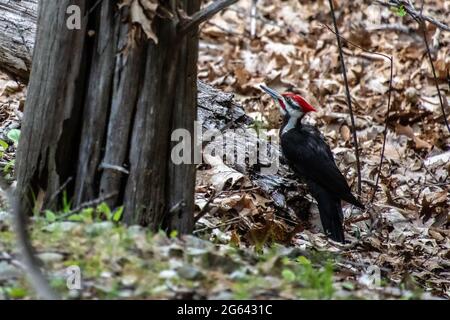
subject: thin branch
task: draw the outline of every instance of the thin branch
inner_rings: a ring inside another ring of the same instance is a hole
[[[219,12],[229,6],[237,2],[239,0],[217,0],[205,8],[199,11],[194,14],[183,23],[180,26],[180,35],[184,35],[190,32],[200,24],[206,21]]]
[[[211,203],[219,196],[214,189],[212,193],[210,196],[210,197],[205,205],[197,215],[194,219],[194,223],[196,223],[203,217],[207,214]]]
[[[347,99],[347,103],[349,108],[349,113],[351,121],[355,152],[356,163],[358,179],[358,195],[361,196],[362,188],[362,182],[361,169],[359,155],[359,149],[357,135],[356,130],[356,126],[353,112],[350,92],[348,82],[345,64],[342,47],[341,39],[335,15],[333,4],[333,0],[329,0],[329,3],[331,11],[332,18],[337,40],[342,71],[346,92]]]
[[[391,106],[391,96],[393,89],[393,57],[382,53],[367,50],[334,32],[328,25],[322,25],[333,33],[348,43],[356,47],[365,52],[380,56],[389,60],[390,62],[390,77],[388,95],[388,103],[387,110],[385,118],[385,125],[383,135],[383,142],[378,172],[375,184],[374,185],[372,196],[370,202],[373,203],[375,199],[376,191],[377,193],[379,183],[379,179],[381,174],[382,165],[384,161],[384,156],[386,143],[388,126],[388,122]]]
[[[58,216],[57,215],[57,220],[63,220],[81,211],[82,210],[87,208],[96,206],[118,195],[118,194],[117,190],[116,192],[112,192],[106,195],[101,197],[81,204],[75,208],[65,213]]]
[[[424,20],[424,16],[422,15],[423,5],[423,1],[422,3],[422,7],[420,13],[419,20],[418,22],[422,32],[424,41],[426,48],[427,54],[432,70],[434,81],[438,95],[441,109],[444,118],[444,122],[450,134],[450,126],[448,122],[443,100],[439,86],[439,85],[432,57],[428,41],[426,32],[426,28]]]
[[[69,177],[58,189],[50,198],[48,202],[47,207],[51,207],[51,206],[60,194],[64,191],[67,186],[73,179],[73,177]]]
[[[34,254],[34,249],[31,242],[27,226],[28,218],[23,211],[20,204],[19,198],[16,193],[7,182],[5,178],[0,174],[0,187],[6,194],[9,205],[9,210],[13,220],[14,229],[18,246],[22,256],[21,259],[26,270],[27,276],[33,288],[39,297],[46,300],[55,300],[60,298],[51,287],[48,281],[38,266],[39,264],[38,260]]]
[[[320,25],[326,28],[331,32],[343,40],[347,43],[365,52],[383,57],[389,60],[389,61],[393,61],[392,60],[391,56],[388,55],[383,53],[378,52],[365,49],[359,45],[347,39],[339,34],[338,34],[329,26],[325,24],[322,24]]]
[[[426,16],[424,16],[413,7],[412,8],[411,4],[405,1],[399,0],[391,0],[387,2],[378,0],[375,1],[378,3],[386,7],[396,7],[403,6],[403,7],[408,14],[414,19],[419,22],[419,20],[426,20],[440,29],[446,31],[450,31],[450,27],[432,17]]]
[[[384,159],[385,150],[387,138],[387,135],[389,119],[391,106],[391,97],[393,89],[393,57],[390,57],[391,62],[390,69],[390,77],[388,95],[388,104],[385,119],[385,125],[383,135],[383,141],[381,153],[379,166],[376,180],[371,199],[371,203],[373,203],[378,189],[380,176],[381,176],[382,167]]]

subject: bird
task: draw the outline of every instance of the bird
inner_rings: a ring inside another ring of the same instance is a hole
[[[336,164],[333,153],[318,129],[313,126],[302,123],[304,116],[311,112],[316,112],[315,108],[300,95],[290,92],[281,94],[265,85],[260,85],[261,89],[271,97],[279,108],[283,117],[283,121],[280,130],[280,139],[281,151],[289,166],[297,176],[305,181],[310,193],[317,202],[321,221],[324,231],[328,237],[337,242],[345,243],[341,199],[359,208],[364,209],[364,205],[352,194],[351,189]]]

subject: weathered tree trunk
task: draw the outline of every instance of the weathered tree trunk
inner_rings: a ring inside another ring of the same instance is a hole
[[[100,108],[94,108],[97,103],[101,105],[107,91],[99,92],[86,102],[91,107],[85,111],[89,124],[84,127],[84,144],[80,147],[88,150],[79,165],[78,184],[84,184],[84,188],[78,187],[78,195],[85,193],[84,198],[88,194],[92,197],[99,196],[108,199],[110,205],[118,203],[123,199],[120,194],[109,198],[116,190],[123,188],[123,180],[127,179],[126,170],[121,172],[106,164],[125,163],[129,156],[129,147],[130,125],[134,117],[134,108],[138,98],[139,88],[141,82],[145,49],[141,47],[125,55],[116,56],[114,70],[106,68],[105,77],[111,77],[110,73],[114,72],[111,91],[112,95],[109,110],[109,122],[107,132],[97,130],[97,126],[106,126],[106,113]],[[207,85],[200,83],[198,90],[198,115],[204,130],[226,128],[229,123],[233,123],[233,127],[245,130],[245,125],[251,121],[232,100],[232,95],[216,90]],[[297,210],[297,206],[290,198],[286,199],[284,194],[286,190],[296,189],[296,182],[289,178],[289,172],[283,164],[278,175],[260,175],[249,167],[235,166],[234,168],[250,176],[253,182],[262,188],[278,207],[287,209],[292,213]],[[181,215],[173,214],[167,223],[171,228],[188,229],[191,225],[191,215],[186,216],[182,214],[190,211],[193,202],[179,202],[171,199],[169,193],[168,207],[176,209]],[[193,187],[194,180],[190,180],[190,171],[195,169],[191,166],[176,167],[172,166],[171,178],[191,182]],[[2,38],[0,46],[14,52],[18,51],[22,45],[13,40],[20,34],[12,32]],[[182,127],[190,130],[193,123],[191,119],[195,115],[190,114],[174,118],[182,124],[173,124],[174,128]],[[124,48],[128,29],[127,25],[121,25],[116,33],[121,33],[121,44],[116,40],[115,45],[119,48]],[[182,183],[171,182],[176,194],[183,192],[192,192]],[[99,153],[103,155],[101,167],[105,169],[100,179],[95,178],[99,157]],[[18,16],[26,16],[28,20],[27,24],[31,26],[35,24],[35,14],[27,14],[17,11]],[[0,0],[0,12],[6,8],[11,11],[8,0]],[[5,58],[9,63],[15,59],[0,53],[0,69]],[[34,45],[34,38],[30,36],[26,39],[32,52]],[[95,86],[100,87],[100,82],[94,81],[90,92],[95,93]],[[0,30],[7,24],[7,20],[0,20]],[[105,135],[110,138],[103,142],[97,135]],[[96,186],[91,187],[90,182],[100,183],[100,192]],[[25,81],[30,77],[25,71],[21,78]],[[25,61],[30,64],[31,56],[24,55]],[[117,72],[121,70],[120,77],[115,76]],[[12,71],[14,76],[21,76],[16,72]],[[195,59],[195,55],[191,55],[189,59]],[[188,227],[178,227],[184,223]],[[186,113],[190,109],[181,109]],[[95,173],[88,176],[86,172]],[[32,3],[38,0],[27,0]],[[108,47],[111,53],[111,42]],[[182,114],[177,110],[174,114]],[[186,81],[193,81],[191,77]],[[105,71],[96,70],[100,73]],[[104,147],[104,151],[99,150]]]
[[[174,165],[170,159],[171,131],[183,127],[192,133],[196,112],[196,70],[198,46],[197,29],[185,35],[179,35],[176,21],[157,17],[154,26],[159,39],[158,44],[144,40],[133,47],[127,47],[130,24],[124,22],[129,15],[125,8],[119,11],[116,1],[103,1],[83,22],[81,30],[68,30],[66,26],[66,10],[69,5],[77,5],[86,13],[96,1],[80,0],[41,0],[37,35],[20,144],[17,157],[18,193],[29,212],[33,204],[29,201],[39,193],[45,194],[44,206],[52,208],[58,204],[51,200],[64,189],[76,206],[94,199],[104,198],[112,206],[124,205],[124,220],[131,224],[137,223],[156,229],[162,227],[173,228],[183,233],[190,232],[193,226],[193,201],[195,177],[195,164]],[[191,14],[199,9],[200,0],[179,1],[186,12]]]

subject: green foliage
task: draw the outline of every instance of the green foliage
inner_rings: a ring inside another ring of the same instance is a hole
[[[4,156],[9,147],[9,144],[5,141],[0,139],[0,159],[3,159]],[[15,165],[15,160],[13,159],[7,162],[3,170],[4,173],[7,174],[11,172]],[[15,146],[17,146],[16,143],[18,143],[18,139],[16,142],[17,134],[18,133],[14,133],[12,129],[7,135],[10,140],[14,142]],[[13,129],[16,130],[18,129]]]
[[[294,282],[296,278],[296,277],[295,273],[291,270],[287,269],[285,269],[282,271],[282,275],[283,279],[287,281],[288,282]]]
[[[300,257],[296,260],[301,267],[297,269],[298,271],[298,278],[301,283],[307,288],[316,289],[316,292],[312,292],[314,298],[326,298],[328,299],[332,297],[334,292],[333,283],[333,266],[331,261],[326,261],[328,262],[324,266],[317,269],[313,267],[312,263],[304,257]]]
[[[56,221],[57,220],[57,216],[52,211],[48,210],[46,210],[45,213],[45,220],[50,223],[52,223]]]
[[[317,299],[328,299],[332,298],[334,293],[333,282],[333,270],[332,263],[328,260],[324,266],[314,266],[312,262],[307,258],[303,256],[299,256],[294,262],[288,259],[283,260],[284,267],[281,272],[281,276],[285,282],[295,287],[299,287],[297,294],[300,298]]]
[[[104,216],[104,217],[107,221],[111,221],[112,217],[112,213],[110,208],[109,207],[107,203],[103,202],[99,205],[98,205],[96,209],[98,213]]]
[[[405,9],[403,5],[402,5],[395,7],[396,6],[391,7],[391,9],[394,13],[396,15],[400,17],[403,17],[407,15],[407,11]]]
[[[123,206],[122,206],[118,208],[113,212],[106,202],[104,202],[97,206],[96,210],[101,216],[107,220],[107,221],[118,222],[122,219],[123,211]]]
[[[0,158],[3,158],[4,154],[4,153],[9,147],[8,143],[3,140],[0,139]]]
[[[71,210],[71,201],[68,200],[67,191],[65,191],[63,192],[62,205],[62,212],[65,213],[69,213]]]
[[[79,213],[71,215],[68,219],[69,221],[76,222],[82,222],[88,224],[93,222],[93,217],[94,209],[92,208],[87,208],[85,209],[84,209]]]
[[[10,139],[14,144],[16,148],[18,144],[19,143],[21,131],[18,129],[11,129],[7,134],[8,139]]]
[[[7,295],[12,298],[15,299],[21,299],[27,296],[27,294],[28,294],[26,289],[22,287],[10,287],[5,289]]]
[[[7,174],[11,172],[15,165],[15,160],[10,160],[6,165],[3,170],[5,174]]]
[[[122,206],[118,208],[117,208],[114,213],[113,216],[113,222],[118,222],[122,219],[124,207]]]
[[[100,221],[108,221],[117,223],[122,219],[124,207],[123,206],[116,208],[113,212],[110,208],[107,203],[104,202],[100,204],[95,208],[87,208],[83,209],[79,212],[75,212],[72,209],[72,201],[68,199],[67,192],[64,190],[62,198],[62,210],[56,213],[50,210],[46,210],[44,213],[44,220],[48,223],[52,223],[59,220],[67,220],[73,222],[79,222],[87,224]],[[35,213],[35,215],[39,215],[39,213]],[[34,199],[36,197],[33,195]]]
[[[259,288],[263,288],[267,285],[267,281],[263,278],[256,276],[246,276],[246,277],[235,283],[232,288],[233,294],[233,298],[237,300],[245,300],[249,299],[253,296],[255,291],[258,291]]]
[[[172,232],[171,230],[170,237],[172,239],[174,239],[178,237],[178,232],[177,230],[173,230]]]

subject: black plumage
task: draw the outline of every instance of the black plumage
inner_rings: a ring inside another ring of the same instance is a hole
[[[360,208],[364,207],[352,194],[346,180],[339,170],[335,162],[334,157],[329,147],[320,133],[314,126],[301,124],[301,116],[297,121],[295,127],[285,132],[284,129],[290,120],[290,115],[286,113],[280,136],[282,151],[290,166],[297,175],[304,179],[307,184],[312,195],[318,203],[321,221],[325,232],[335,241],[344,242],[343,217],[341,202],[343,200]]]
[[[352,194],[345,178],[339,170],[335,162],[334,157],[329,147],[320,133],[315,127],[302,124],[302,119],[307,113],[316,111],[314,107],[298,94],[288,92],[282,94],[262,84],[261,89],[271,96],[284,116],[283,124],[280,130],[280,136],[282,151],[292,170],[306,182],[312,195],[317,200],[321,220],[324,230],[332,240],[345,242],[343,223],[343,214],[341,204],[341,199],[360,208],[365,208]]]

